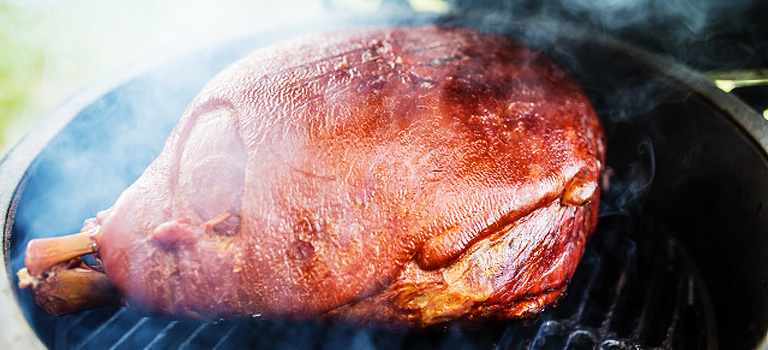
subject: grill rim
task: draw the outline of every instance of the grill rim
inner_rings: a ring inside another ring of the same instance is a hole
[[[109,92],[162,65],[203,50],[210,50],[228,43],[284,29],[292,23],[285,23],[272,27],[258,28],[222,37],[181,49],[176,48],[128,67],[77,93],[46,115],[0,159],[0,207],[6,210],[0,218],[0,224],[3,228],[3,258],[6,275],[0,279],[0,317],[6,325],[0,329],[0,343],[7,344],[12,348],[37,349],[47,349],[28,322],[17,300],[15,284],[15,271],[9,271],[10,236],[14,221],[18,196],[24,188],[27,175],[41,151],[85,108]],[[768,125],[758,113],[736,96],[723,92],[700,73],[673,59],[596,31],[541,19],[510,20],[499,15],[470,13],[447,21],[448,24],[469,26],[480,17],[483,21],[482,28],[520,28],[534,26],[560,39],[592,45],[621,56],[651,74],[662,76],[700,96],[737,124],[740,129],[760,152],[763,158],[768,159]],[[336,15],[320,20],[297,19],[296,33],[306,33],[314,29],[351,28],[364,25],[401,24],[447,24],[439,17],[428,15],[411,15],[389,18],[364,18],[348,15]],[[768,331],[766,331],[756,349],[768,350]]]

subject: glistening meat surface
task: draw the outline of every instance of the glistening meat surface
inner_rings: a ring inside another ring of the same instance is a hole
[[[350,322],[392,326],[426,326],[451,320],[508,319],[535,314],[562,294],[596,222],[599,197],[598,181],[604,156],[603,131],[591,105],[575,81],[547,57],[510,38],[460,28],[427,26],[356,29],[293,40],[255,52],[228,68],[207,84],[185,112],[159,156],[111,207],[87,222],[82,233],[59,241],[37,240],[30,243],[20,284],[31,286],[38,305],[55,315],[119,301],[140,312],[207,319],[254,315],[298,319],[329,317]],[[104,266],[91,267],[71,257],[96,251]],[[83,293],[82,284],[100,286]]]

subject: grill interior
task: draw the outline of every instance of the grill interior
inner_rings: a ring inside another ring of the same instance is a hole
[[[569,288],[568,295],[559,306],[544,313],[535,327],[512,327],[507,331],[521,334],[501,342],[499,349],[715,349],[718,341],[711,301],[706,287],[690,257],[672,232],[656,219],[649,219],[637,234],[645,237],[637,244],[618,231],[603,230],[597,232],[605,237],[595,237],[596,242],[586,255]]]
[[[718,341],[712,305],[705,286],[690,257],[671,230],[656,219],[649,219],[636,225],[625,218],[617,217],[604,219],[591,241],[563,300],[534,319],[500,324],[490,324],[475,330],[441,329],[419,332],[409,332],[351,328],[337,325],[265,321],[257,319],[205,323],[144,317],[121,307],[87,311],[79,314],[55,318],[49,337],[51,348],[61,350],[106,349],[237,349],[245,344],[254,349],[530,349],[715,349]]]
[[[236,348],[339,349],[715,349],[720,343],[739,348],[755,347],[768,327],[768,315],[761,313],[766,303],[768,270],[764,265],[768,211],[763,211],[763,198],[768,198],[766,155],[716,106],[687,87],[634,62],[630,53],[592,41],[562,40],[544,30],[498,28],[540,46],[576,76],[603,119],[608,135],[608,164],[613,174],[601,200],[601,220],[562,302],[533,319],[506,323],[491,323],[474,330],[436,329],[425,332],[402,332],[254,319],[209,323],[143,317],[120,307],[105,308],[63,317],[49,317],[34,306],[28,291],[14,290],[25,316],[43,343],[52,349],[231,349]],[[64,129],[38,154],[15,193],[5,233],[9,275],[22,267],[23,249],[29,239],[78,231],[83,220],[112,204],[121,191],[136,179],[160,150],[165,139],[188,103],[210,77],[234,60],[257,47],[307,30],[296,28],[275,36],[241,39],[178,58],[108,88],[77,112]],[[119,158],[121,162],[105,165],[102,159]],[[485,21],[478,26],[491,30],[496,25]]]

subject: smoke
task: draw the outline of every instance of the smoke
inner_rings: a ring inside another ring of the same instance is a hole
[[[583,18],[605,31],[613,31],[636,27],[647,27],[651,25],[664,25],[668,28],[658,28],[658,30],[667,30],[671,28],[673,32],[688,33],[698,33],[706,26],[708,14],[712,5],[700,0],[669,2],[665,2],[653,0],[599,0],[595,1],[575,0],[565,0],[561,3],[566,14]]]
[[[605,192],[601,204],[600,217],[614,215],[631,216],[640,214],[642,209],[643,199],[649,190],[654,178],[656,170],[656,163],[653,146],[651,139],[646,137],[640,141],[637,147],[637,151],[636,158],[626,166],[618,170],[614,168],[609,168],[606,172],[606,176],[609,177],[609,185],[604,187]]]
[[[768,4],[760,1],[748,0],[721,1],[717,0],[684,0],[680,1],[646,0],[523,0],[519,1],[506,1],[507,16],[513,18],[533,17],[585,27],[630,41],[663,54],[668,54],[696,68],[704,70],[766,65],[768,61],[768,29],[763,25],[768,19]],[[467,10],[494,7],[493,2],[484,2],[479,6],[473,1],[458,1]]]

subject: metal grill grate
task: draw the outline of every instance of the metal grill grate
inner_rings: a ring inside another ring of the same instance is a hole
[[[143,317],[123,308],[106,308],[54,319],[53,349],[69,350],[102,349],[120,350],[127,349],[237,349],[245,347],[255,349],[454,349],[711,349],[718,347],[713,315],[704,285],[686,252],[666,228],[657,223],[645,223],[645,229],[639,234],[626,234],[627,224],[603,220],[569,286],[567,295],[556,307],[550,308],[535,319],[488,326],[478,330],[450,330],[426,332],[401,332],[284,322],[269,322],[257,319],[207,323]],[[635,237],[640,244],[627,237]],[[617,225],[621,231],[613,230]]]
[[[534,327],[526,328],[509,327],[496,349],[717,349],[717,340],[711,303],[702,280],[693,266],[690,258],[673,237],[664,237],[645,252],[639,254],[637,264],[634,260],[634,246],[622,252],[629,255],[614,255],[615,251],[590,251],[585,258],[597,260],[577,272],[567,298],[557,307],[542,315],[542,320]],[[641,269],[644,263],[649,270]]]

